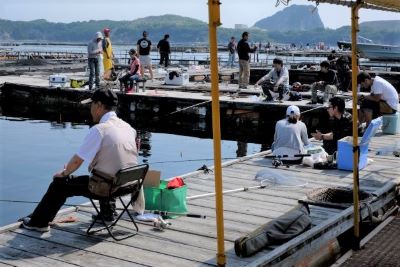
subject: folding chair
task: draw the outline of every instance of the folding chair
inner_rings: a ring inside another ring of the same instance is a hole
[[[149,167],[148,164],[139,165],[120,170],[116,175],[116,179],[112,183],[108,196],[102,197],[93,196],[90,200],[94,208],[98,214],[91,224],[87,230],[87,234],[89,235],[106,229],[111,237],[116,241],[120,241],[136,235],[139,229],[133,217],[129,211],[128,212],[128,207],[137,199],[145,177]],[[118,198],[121,202],[123,207],[122,211],[119,215],[115,221],[108,225],[107,224],[103,215],[97,207],[93,200],[109,201],[116,198]],[[126,212],[134,225],[136,229],[136,231],[122,238],[117,238],[112,232],[112,227],[116,225],[122,216]],[[91,231],[92,228],[98,219],[99,217],[104,227]],[[130,195],[130,199],[127,204],[123,201],[122,197],[126,195]]]

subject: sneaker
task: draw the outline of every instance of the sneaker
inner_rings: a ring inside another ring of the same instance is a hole
[[[106,223],[110,223],[114,221],[115,219],[114,215],[108,215],[106,216],[102,215],[104,216],[104,220]],[[100,214],[93,214],[92,217],[92,219],[98,221],[102,221],[101,216]]]
[[[22,220],[22,222],[21,227],[30,230],[32,230],[40,232],[48,232],[50,229],[49,225],[41,227],[32,225],[30,222],[31,218],[27,217]]]

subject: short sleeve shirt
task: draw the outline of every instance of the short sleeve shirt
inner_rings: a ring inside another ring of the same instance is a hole
[[[93,126],[89,131],[77,153],[76,153],[78,157],[89,163],[93,161],[93,160],[100,148],[102,140],[102,138],[99,131],[96,127],[97,126]],[[113,116],[117,116],[115,112],[111,111],[103,115],[100,121],[100,123],[106,122],[109,119]]]
[[[382,78],[378,76],[376,76],[371,87],[371,93],[377,94],[381,94],[381,99],[387,102],[387,104],[393,109],[398,111],[399,96],[395,88],[389,82]]]
[[[139,55],[148,55],[150,54],[150,50],[151,44],[152,44],[150,40],[146,38],[142,38],[138,40],[137,44],[139,47]]]

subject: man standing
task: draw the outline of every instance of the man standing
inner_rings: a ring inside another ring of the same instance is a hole
[[[323,140],[323,146],[326,152],[331,155],[337,150],[337,141],[347,136],[352,136],[352,118],[351,114],[345,111],[345,103],[343,99],[338,97],[334,97],[329,100],[329,106],[327,111],[331,120],[328,128],[329,128],[327,133],[322,133],[318,130],[314,133],[310,134],[317,140]]]
[[[88,65],[90,73],[89,76],[89,90],[92,90],[94,81],[92,80],[95,80],[95,85],[97,89],[100,87],[100,56],[102,52],[103,51],[99,48],[99,44],[103,37],[101,33],[102,32],[97,32],[94,39],[88,43]]]
[[[90,162],[89,169],[91,173],[102,173],[107,177],[115,177],[115,174],[121,169],[137,165],[137,158],[138,154],[135,140],[136,136],[136,132],[129,124],[118,118],[114,110],[117,105],[118,99],[116,95],[112,90],[106,89],[101,89],[94,92],[90,99],[81,102],[86,103],[92,102],[90,110],[93,120],[97,124],[90,129],[81,146],[77,153],[70,159],[63,169],[54,174],[53,180],[44,196],[30,217],[24,218],[22,227],[33,230],[44,232],[49,230],[49,224],[55,217],[57,213],[68,197],[77,196],[84,196],[89,197],[93,195],[89,186],[89,180],[93,177],[88,175],[78,176],[70,175],[81,166],[84,161]],[[100,201],[100,209],[103,216],[106,221],[113,221],[113,206],[110,202]],[[144,198],[141,191],[136,202],[137,206],[144,208]]]
[[[108,28],[103,28],[104,38],[102,42],[103,58],[104,75],[105,79],[109,79],[110,78],[113,67],[113,62],[114,56],[111,42],[110,37],[110,29]]]
[[[287,68],[283,66],[283,60],[280,58],[274,58],[273,63],[273,68],[269,72],[269,73],[264,76],[255,83],[256,88],[261,82],[263,91],[267,98],[266,100],[269,101],[273,100],[273,98],[270,91],[271,87],[269,85],[271,80],[272,84],[272,88],[274,92],[279,92],[279,100],[283,100],[283,95],[289,91],[289,73]]]
[[[257,48],[256,47],[250,48],[249,43],[248,45],[249,33],[247,32],[243,32],[242,35],[242,39],[238,42],[237,49],[238,54],[239,58],[239,89],[247,89],[247,85],[249,84],[250,72],[250,58],[249,53],[251,53],[255,52]]]
[[[150,74],[150,78],[153,79],[153,75],[151,59],[150,54],[152,42],[147,38],[148,34],[145,30],[142,34],[143,37],[137,41],[137,50],[139,54],[139,58],[141,63],[141,73],[145,74],[144,73],[144,69],[145,67],[149,69]]]
[[[320,64],[320,70],[317,78],[317,82],[314,83],[311,87],[312,94],[311,99],[311,104],[316,104],[317,102],[317,90],[324,91],[324,102],[326,102],[330,96],[334,96],[337,92],[337,86],[338,82],[336,73],[335,71],[330,69],[330,63],[327,61],[322,61]]]
[[[164,64],[165,67],[168,67],[169,63],[170,46],[169,39],[169,34],[165,34],[163,39],[159,41],[159,42],[157,46],[160,56],[160,60],[159,64],[162,65]]]
[[[360,108],[360,123],[365,121],[367,128],[371,120],[385,114],[395,114],[398,110],[399,96],[395,88],[389,82],[382,78],[376,75],[373,79],[367,72],[360,72],[357,77],[357,83],[363,88],[371,88],[371,94],[367,96],[361,96],[359,100],[361,101]]]
[[[229,56],[228,60],[227,67],[233,68],[234,66],[235,58],[237,47],[237,46],[236,42],[235,37],[231,37],[231,39],[229,43],[228,44],[228,56]]]

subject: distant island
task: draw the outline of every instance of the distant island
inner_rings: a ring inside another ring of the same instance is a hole
[[[161,16],[150,16],[130,21],[95,20],[67,23],[55,23],[44,20],[36,20],[27,22],[21,21],[0,20],[0,42],[17,41],[40,41],[86,43],[93,37],[95,32],[107,27],[112,28],[112,39],[115,44],[135,44],[140,37],[143,30],[149,31],[150,38],[155,44],[166,33],[170,34],[172,43],[208,43],[208,23],[192,18],[174,15],[163,15]],[[252,27],[245,29],[235,29],[222,27],[218,28],[218,43],[225,44],[232,35],[240,38],[242,31],[250,31],[250,41],[255,42],[287,43],[302,44],[323,42],[334,46],[338,40],[348,39],[350,35],[350,26],[345,26],[334,30],[325,28],[316,9],[311,13],[313,6],[305,5],[292,5],[271,16],[260,20]],[[400,44],[400,19],[390,21],[378,21],[361,23],[360,35],[378,43],[393,44]]]

